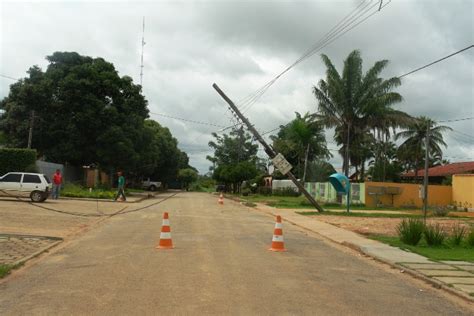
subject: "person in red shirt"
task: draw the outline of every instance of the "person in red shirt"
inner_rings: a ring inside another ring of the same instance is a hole
[[[58,168],[53,176],[52,191],[52,199],[58,199],[61,187],[62,181],[62,176],[60,170]]]

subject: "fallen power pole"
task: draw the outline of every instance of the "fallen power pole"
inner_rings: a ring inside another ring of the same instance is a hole
[[[282,155],[278,153],[268,144],[266,142],[249,121],[240,111],[230,98],[214,83],[213,87],[219,94],[229,105],[232,110],[247,127],[250,131],[263,147],[266,153],[272,160],[275,166],[292,181],[305,196],[308,200],[319,212],[323,212],[323,209],[316,201],[307,191],[304,187],[295,177],[291,172],[291,166]]]

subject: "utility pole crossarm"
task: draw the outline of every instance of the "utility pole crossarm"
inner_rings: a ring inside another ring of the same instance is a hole
[[[223,98],[238,117],[247,127],[249,131],[250,131],[263,147],[268,156],[272,159],[278,154],[275,151],[263,138],[253,126],[249,121],[240,111],[230,98],[214,83],[213,87],[219,94]],[[304,187],[296,178],[290,171],[286,174],[289,178],[305,196],[310,202],[319,212],[323,212],[323,209],[316,201],[307,191]]]

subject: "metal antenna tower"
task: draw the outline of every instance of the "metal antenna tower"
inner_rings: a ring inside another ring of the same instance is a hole
[[[141,56],[140,75],[140,84],[143,88],[143,83],[142,85],[143,79],[143,67],[144,69],[143,61],[144,49],[145,43],[144,39],[145,23],[145,17],[143,17],[143,21],[142,38],[142,44],[141,42],[142,48]]]

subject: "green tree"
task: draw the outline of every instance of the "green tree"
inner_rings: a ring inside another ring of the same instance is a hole
[[[183,188],[185,188],[187,192],[190,184],[198,180],[198,174],[195,170],[190,168],[185,168],[187,169],[180,169],[178,172],[178,179],[181,183]]]
[[[418,170],[423,167],[425,156],[425,148],[427,133],[429,131],[428,153],[430,157],[436,157],[435,161],[437,160],[441,161],[443,152],[441,146],[447,147],[447,145],[444,141],[443,136],[443,132],[452,130],[450,127],[437,125],[434,121],[429,118],[424,116],[419,116],[404,130],[395,135],[396,140],[401,139],[405,139],[398,149],[398,158],[403,161],[406,169],[415,171],[415,182],[418,178]]]
[[[336,171],[332,165],[328,162],[323,160],[313,160],[315,161],[311,161],[308,165],[308,169],[307,180],[309,182],[327,182],[329,178],[329,176],[335,173],[336,173]]]
[[[316,120],[315,115],[311,115],[307,113],[302,117],[300,113],[296,112],[296,118],[287,124],[281,127],[277,135],[271,137],[274,149],[285,156],[288,161],[294,166],[294,171],[297,177],[301,178],[302,182],[306,181],[307,167],[308,163],[316,159],[329,159],[331,155],[327,148],[322,124]]]
[[[189,160],[186,153],[183,152],[177,147],[178,143],[177,139],[173,137],[169,129],[160,125],[158,122],[151,120],[145,120],[145,126],[153,136],[151,146],[153,148],[153,152],[157,153],[159,160],[152,153],[148,158],[153,167],[153,170],[150,175],[154,179],[162,181],[164,183],[169,183],[176,180],[178,175],[178,170],[181,169],[189,168],[188,164]]]
[[[361,145],[358,141],[364,138],[364,134],[372,129],[385,131],[390,127],[394,128],[403,125],[409,116],[402,112],[394,110],[392,105],[402,100],[401,94],[391,91],[400,85],[400,80],[396,77],[385,80],[378,76],[389,62],[385,60],[378,61],[363,75],[362,70],[362,59],[358,50],[353,50],[344,62],[343,75],[339,74],[329,57],[323,54],[322,58],[327,68],[325,80],[321,78],[317,87],[313,87],[313,92],[318,102],[318,116],[326,127],[335,128],[335,140],[341,147],[340,152],[342,156],[344,173],[348,175],[350,164],[351,151]],[[367,156],[359,157],[357,163],[363,165]],[[377,123],[384,119],[384,124]]]
[[[33,147],[38,150],[39,154],[54,162],[78,165],[96,163],[105,168],[135,169],[139,162],[140,142],[135,141],[141,137],[143,130],[143,121],[148,116],[147,103],[141,92],[141,86],[133,84],[131,77],[120,77],[112,64],[101,58],[92,58],[73,52],[57,52],[46,58],[49,64],[45,73],[35,65],[28,70],[29,77],[21,80],[11,86],[9,95],[1,102],[0,106],[5,112],[0,119],[0,129],[6,134],[8,146],[26,147],[30,118],[34,110],[34,120]]]
[[[209,142],[209,146],[214,150],[214,155],[206,157],[214,164],[211,168],[213,172],[213,178],[227,185],[231,185],[234,193],[239,192],[241,183],[243,181],[255,178],[259,172],[264,172],[259,169],[261,165],[257,156],[258,146],[253,143],[250,135],[241,128],[239,129],[234,129],[228,134],[218,135],[215,133],[213,134],[215,141]]]

